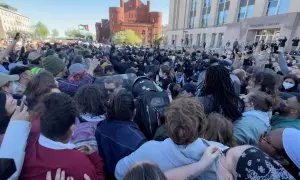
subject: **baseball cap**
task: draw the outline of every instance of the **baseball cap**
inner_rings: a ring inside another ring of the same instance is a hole
[[[0,74],[0,87],[4,86],[5,85],[9,82],[18,81],[19,79],[19,75],[9,75],[1,73]]]

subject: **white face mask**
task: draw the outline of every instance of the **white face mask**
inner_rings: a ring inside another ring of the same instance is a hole
[[[289,89],[293,88],[295,85],[295,84],[288,82],[283,82],[283,85],[284,89],[288,90]]]
[[[159,77],[162,77],[160,78],[164,77],[164,73],[163,75],[162,71],[159,71]]]
[[[17,95],[23,95],[24,91],[25,93],[26,87],[27,86],[23,86],[25,85],[18,83],[20,82],[12,82],[11,86],[12,88],[12,94]]]

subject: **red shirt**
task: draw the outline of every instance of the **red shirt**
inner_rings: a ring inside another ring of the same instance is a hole
[[[104,180],[103,162],[102,158],[100,158],[98,154],[94,153],[88,156],[85,155],[76,150],[67,149],[61,150],[56,150],[47,148],[40,145],[38,141],[39,135],[35,134],[29,136],[28,144],[26,149],[26,153],[20,179],[37,180],[42,180],[46,179],[46,175],[48,171],[52,171],[52,177],[55,177],[56,169],[60,168],[66,172],[66,177],[72,176],[75,179],[83,179],[84,174],[86,174],[92,179]]]

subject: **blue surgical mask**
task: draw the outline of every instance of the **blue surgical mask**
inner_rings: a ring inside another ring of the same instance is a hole
[[[293,88],[295,85],[295,84],[288,82],[283,82],[283,85],[284,89],[288,90],[289,89]]]

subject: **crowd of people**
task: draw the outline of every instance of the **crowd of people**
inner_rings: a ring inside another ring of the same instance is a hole
[[[0,51],[0,159],[0,179],[36,179],[57,180],[86,179],[162,180],[205,179],[242,179],[257,180],[274,179],[279,180],[300,179],[300,65],[296,57],[286,53],[282,49],[262,48],[265,44],[248,45],[242,48],[235,43],[232,47],[228,43],[223,50],[215,51],[207,49],[164,49],[143,47],[107,45],[97,46],[90,44],[77,42],[67,43],[43,43],[33,47],[24,40],[20,47],[15,44],[23,39],[18,33],[11,44]]]

